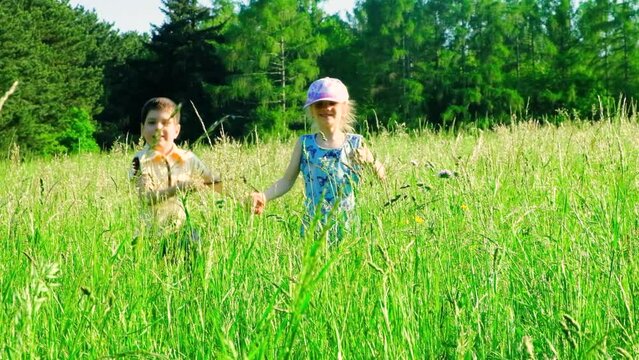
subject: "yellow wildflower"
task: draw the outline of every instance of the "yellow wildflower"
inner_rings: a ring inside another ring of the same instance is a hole
[[[425,219],[418,215],[416,215],[415,218],[415,222],[419,224],[423,224],[425,221]]]

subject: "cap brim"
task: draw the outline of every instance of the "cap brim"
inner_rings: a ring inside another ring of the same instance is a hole
[[[303,108],[307,108],[308,107],[314,103],[321,101],[329,101],[337,103],[339,103],[347,101],[348,100],[342,100],[332,97],[325,97],[323,98],[315,99],[311,101],[307,101],[304,106]]]

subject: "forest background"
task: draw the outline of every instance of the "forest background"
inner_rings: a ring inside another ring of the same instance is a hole
[[[181,139],[192,143],[203,137],[205,127],[212,137],[223,131],[233,138],[285,137],[307,127],[301,107],[309,82],[326,75],[344,80],[358,106],[360,131],[367,133],[397,127],[454,129],[466,126],[488,127],[533,118],[555,123],[574,117],[593,120],[601,110],[633,103],[639,90],[639,1],[586,0],[576,3],[566,0],[360,0],[347,19],[325,13],[314,0],[258,0],[246,1],[212,0],[209,7],[200,5],[197,0],[163,0],[164,23],[153,28],[151,33],[121,32],[82,7],[71,6],[67,0],[0,0],[0,96],[17,80],[19,84],[0,112],[0,157],[6,157],[19,146],[20,154],[45,155],[100,150],[118,141],[136,142],[139,134],[139,110],[144,101],[153,96],[167,96],[183,103],[183,128]],[[201,125],[194,108],[204,121]]]

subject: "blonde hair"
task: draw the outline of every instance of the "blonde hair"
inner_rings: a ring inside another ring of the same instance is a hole
[[[341,119],[340,120],[340,131],[347,133],[352,133],[356,130],[354,128],[356,121],[356,102],[352,100],[348,100],[344,102],[338,103],[343,106]],[[318,131],[319,129],[315,120],[312,114],[311,106],[306,107],[305,111],[307,117],[311,122],[312,126],[311,127],[313,131]]]

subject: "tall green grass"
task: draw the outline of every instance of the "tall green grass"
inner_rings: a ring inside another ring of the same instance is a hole
[[[637,175],[639,125],[627,122],[576,123],[554,127],[526,123],[489,132],[470,131],[455,135],[432,133],[381,135],[368,141],[387,168],[389,178],[385,185],[366,180],[357,197],[361,229],[334,248],[299,235],[302,200],[301,180],[286,197],[268,204],[265,216],[251,217],[240,200],[254,186],[262,189],[283,174],[293,143],[271,143],[248,146],[228,142],[195,150],[207,163],[221,171],[232,196],[220,198],[211,193],[190,194],[186,200],[191,222],[201,231],[202,253],[191,265],[159,256],[153,238],[133,245],[139,212],[137,196],[126,176],[132,152],[74,156],[48,160],[0,163],[0,234],[0,331],[1,357],[86,358],[468,358],[639,358],[639,263],[637,251],[639,235]],[[437,177],[442,168],[458,173],[452,178]]]

